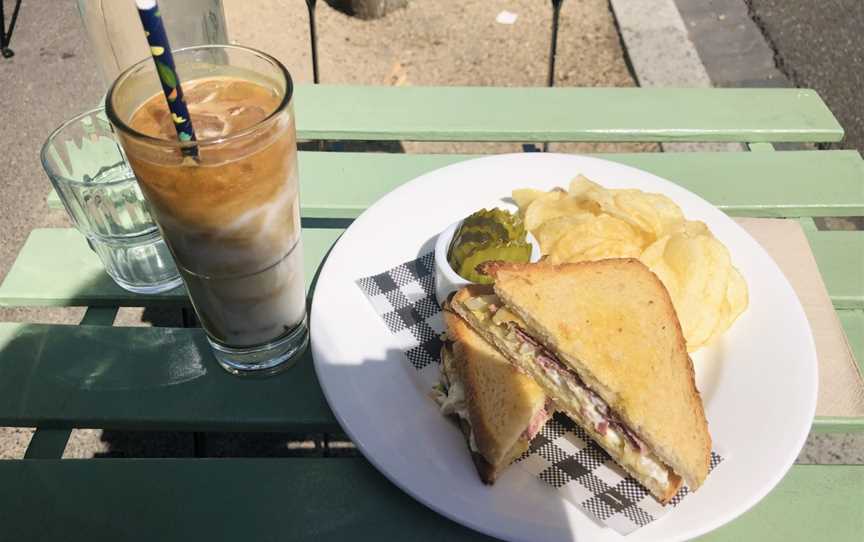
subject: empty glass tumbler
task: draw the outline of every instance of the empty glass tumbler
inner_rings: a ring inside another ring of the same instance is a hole
[[[161,236],[124,154],[104,113],[104,109],[100,108],[82,114],[64,123],[49,136],[41,151],[41,161],[46,172],[74,224],[100,258],[107,272],[118,285],[132,292],[150,294],[170,290],[180,285],[182,281],[170,253]]]

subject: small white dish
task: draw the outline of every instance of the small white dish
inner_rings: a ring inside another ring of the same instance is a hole
[[[438,305],[442,305],[451,293],[463,287],[473,283],[459,275],[448,262],[447,257],[450,244],[463,219],[455,222],[438,235],[434,249],[435,259],[436,288],[435,292]],[[539,244],[531,233],[527,231],[526,239],[532,246],[530,261],[535,262],[542,258]]]

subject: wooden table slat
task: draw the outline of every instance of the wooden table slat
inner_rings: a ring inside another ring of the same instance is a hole
[[[202,329],[77,326],[38,324],[0,323],[0,426],[47,427],[79,427],[140,430],[333,432],[340,430],[317,383],[309,350],[294,366],[278,376],[266,379],[242,379],[229,374],[216,364]]]
[[[32,232],[0,287],[0,306],[188,306],[188,301],[183,287],[163,294],[145,296],[128,292],[117,286],[105,273],[97,257],[87,245],[82,236],[75,229],[37,229]],[[806,232],[830,296],[836,307],[850,309],[864,309],[864,274],[861,269],[864,258],[864,232],[856,231]],[[321,261],[343,230],[323,228],[303,228],[307,284],[311,281]]]
[[[673,181],[707,199],[731,215],[761,217],[833,216],[864,216],[864,162],[856,151],[787,151],[772,153],[725,152],[605,154],[594,155],[643,169]],[[354,218],[387,192],[428,171],[477,157],[477,155],[411,155],[401,154],[300,152],[302,214],[306,217],[323,218]],[[50,207],[59,209],[63,206],[53,190],[47,199]]]
[[[125,540],[131,541],[244,540],[403,540],[409,532],[411,540],[490,540],[433,512],[397,489],[362,458],[326,459],[267,459],[24,460],[0,462],[0,479],[15,491],[0,492],[0,510],[4,510],[3,533],[19,542],[68,539],[69,533],[85,533],[89,542]],[[864,528],[864,509],[861,505],[861,489],[864,485],[864,466],[824,466],[796,465],[767,497],[744,515],[702,539],[710,542],[753,540],[768,542],[823,540],[829,532],[831,541],[857,542]],[[241,508],[237,503],[256,503]]]
[[[111,328],[41,324],[0,323],[0,426],[37,427],[81,427],[137,430],[334,432],[341,431],[322,393],[308,351],[295,366],[279,376],[263,380],[237,379],[216,365],[201,329],[155,328]],[[864,419],[816,418],[813,430],[836,431],[864,430]],[[858,352],[861,348],[861,333],[849,336]]]
[[[24,459],[58,459],[62,457],[72,431],[73,430],[68,428],[58,429],[37,428],[32,436],[25,453]]]
[[[838,315],[855,358],[858,364],[861,374],[864,375],[864,310],[838,310]]]
[[[296,89],[297,125],[299,137],[315,139],[454,141],[726,141],[757,142],[806,141],[810,142],[839,141],[843,135],[842,128],[816,92],[808,89],[742,89],[583,88],[391,87],[315,85],[299,85]]]
[[[806,233],[823,278],[835,308],[860,309],[864,308],[864,231],[824,231],[812,232]]]
[[[160,294],[135,294],[118,287],[106,273],[97,255],[91,250],[83,236],[76,229],[33,229],[0,287],[0,306],[77,306],[108,307],[119,306],[188,307],[189,303],[185,286]],[[305,276],[308,288],[323,258],[344,230],[324,228],[305,228],[303,232]]]

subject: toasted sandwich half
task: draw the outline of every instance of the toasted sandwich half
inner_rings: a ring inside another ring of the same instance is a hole
[[[439,403],[444,414],[457,416],[481,480],[487,484],[493,484],[502,471],[527,449],[531,440],[542,427],[551,414],[546,408],[546,397],[533,380],[521,373],[497,350],[472,330],[462,318],[445,308],[444,314],[448,338],[442,350],[442,389],[438,390]],[[486,286],[483,293],[491,294],[491,287]]]
[[[636,259],[612,259],[561,265],[490,262],[480,267],[495,280],[494,295],[478,294],[469,287],[456,293],[451,307],[520,369],[533,378],[559,409],[573,419],[627,471],[662,503],[670,501],[685,480],[691,490],[696,490],[706,478],[709,469],[711,441],[701,399],[696,387],[693,368],[672,302],[663,284],[649,269]]]

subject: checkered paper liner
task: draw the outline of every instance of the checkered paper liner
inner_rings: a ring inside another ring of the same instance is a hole
[[[685,485],[665,507],[656,501],[645,488],[628,475],[578,426],[563,414],[556,413],[532,441],[529,449],[514,464],[526,470],[559,492],[561,496],[597,520],[621,534],[628,534],[660,518],[681,502],[690,491]],[[439,381],[441,338],[445,326],[435,296],[434,253],[430,252],[412,261],[406,262],[379,274],[359,279],[357,283],[402,349],[406,359],[416,371],[421,384],[426,390]],[[710,466],[711,471],[723,461],[723,457],[712,450]]]

